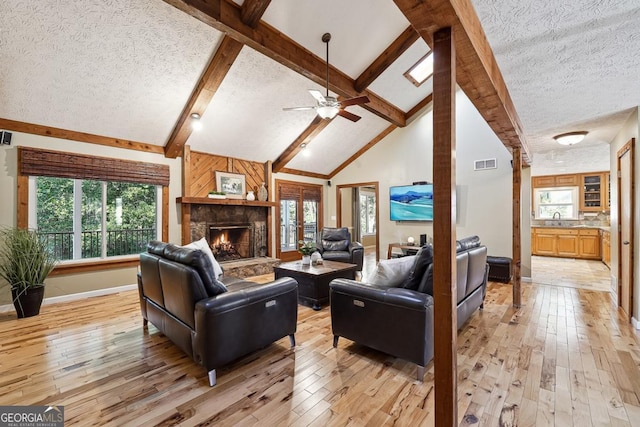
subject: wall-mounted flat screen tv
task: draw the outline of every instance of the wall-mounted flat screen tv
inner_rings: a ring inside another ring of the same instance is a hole
[[[433,221],[433,184],[420,184],[418,185],[396,186],[390,187],[390,221]]]

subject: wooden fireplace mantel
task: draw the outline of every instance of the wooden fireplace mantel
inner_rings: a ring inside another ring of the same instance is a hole
[[[175,199],[177,203],[186,204],[207,204],[230,205],[244,206],[267,207],[274,207],[277,205],[276,202],[266,201],[250,201],[242,199],[216,199],[205,197],[179,197]]]

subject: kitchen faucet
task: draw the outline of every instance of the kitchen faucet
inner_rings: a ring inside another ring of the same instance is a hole
[[[556,213],[557,215],[558,217],[557,218],[559,222],[561,220],[561,216],[560,212],[556,211],[556,212],[555,211],[552,217],[552,219],[556,219]]]

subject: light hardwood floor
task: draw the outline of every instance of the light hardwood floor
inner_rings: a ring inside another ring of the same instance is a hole
[[[532,279],[535,283],[593,290],[611,292],[611,271],[602,261],[565,258],[548,257],[538,256],[532,256]]]
[[[136,290],[74,302],[44,305],[40,316],[16,321],[14,313],[0,313],[0,405],[65,405],[66,425],[146,426],[151,425],[229,425],[292,426],[358,425],[433,426],[433,364],[429,366],[424,383],[414,381],[415,365],[340,339],[339,348],[332,348],[331,324],[328,307],[318,312],[299,306],[297,348],[290,350],[286,338],[219,371],[217,386],[209,388],[206,373],[152,326],[143,329]],[[511,308],[511,285],[490,283],[483,312],[477,311],[458,334],[458,402],[460,426],[523,426],[546,425],[587,427],[591,425],[640,426],[640,338],[610,302],[608,293],[524,283],[524,306],[520,309]]]

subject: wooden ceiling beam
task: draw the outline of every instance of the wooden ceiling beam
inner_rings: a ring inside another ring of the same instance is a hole
[[[250,26],[248,27],[254,28],[260,20],[271,2],[271,0],[245,0],[241,8],[241,19],[244,24]]]
[[[184,146],[192,131],[190,115],[194,113],[198,113],[202,117],[213,97],[242,48],[243,44],[229,37],[225,36],[212,58],[186,104],[169,138],[164,150],[166,157],[175,158],[182,154]]]
[[[527,164],[532,161],[531,153],[525,138],[521,123],[491,48],[470,0],[393,0],[400,10],[429,46],[433,49],[433,33],[441,28],[452,27],[457,54],[456,73],[457,83],[506,147],[511,150],[518,147],[522,150],[523,159]]]
[[[297,72],[324,87],[326,76],[326,62],[272,27],[262,21],[258,22],[254,29],[243,22],[241,16],[241,7],[230,1],[224,0],[164,0],[164,1],[248,46],[281,64]],[[374,94],[365,90],[362,94],[369,96],[370,102],[361,106],[382,118],[402,128],[406,123],[403,111]],[[354,88],[354,80],[334,67],[330,65],[329,78],[329,89],[341,96],[349,98],[361,95]]]
[[[140,142],[75,131],[36,124],[0,118],[0,129],[42,136],[69,140],[106,146],[159,154],[164,152],[162,146]]]
[[[363,91],[409,48],[420,36],[410,25],[400,36],[393,41],[359,77],[357,77],[354,86],[355,90],[359,92]]]
[[[286,173],[295,175],[321,179],[327,180],[331,179],[329,175],[311,172],[294,169],[284,168],[279,171],[282,173]]]
[[[311,123],[296,139],[290,146],[286,148],[282,154],[272,163],[272,171],[275,173],[282,171],[286,164],[290,161],[300,152],[302,143],[308,144],[332,121],[323,119],[316,115]]]
[[[407,112],[405,116],[408,123],[418,112],[419,112],[425,107],[433,101],[433,93],[431,93],[417,104],[410,110]]]

